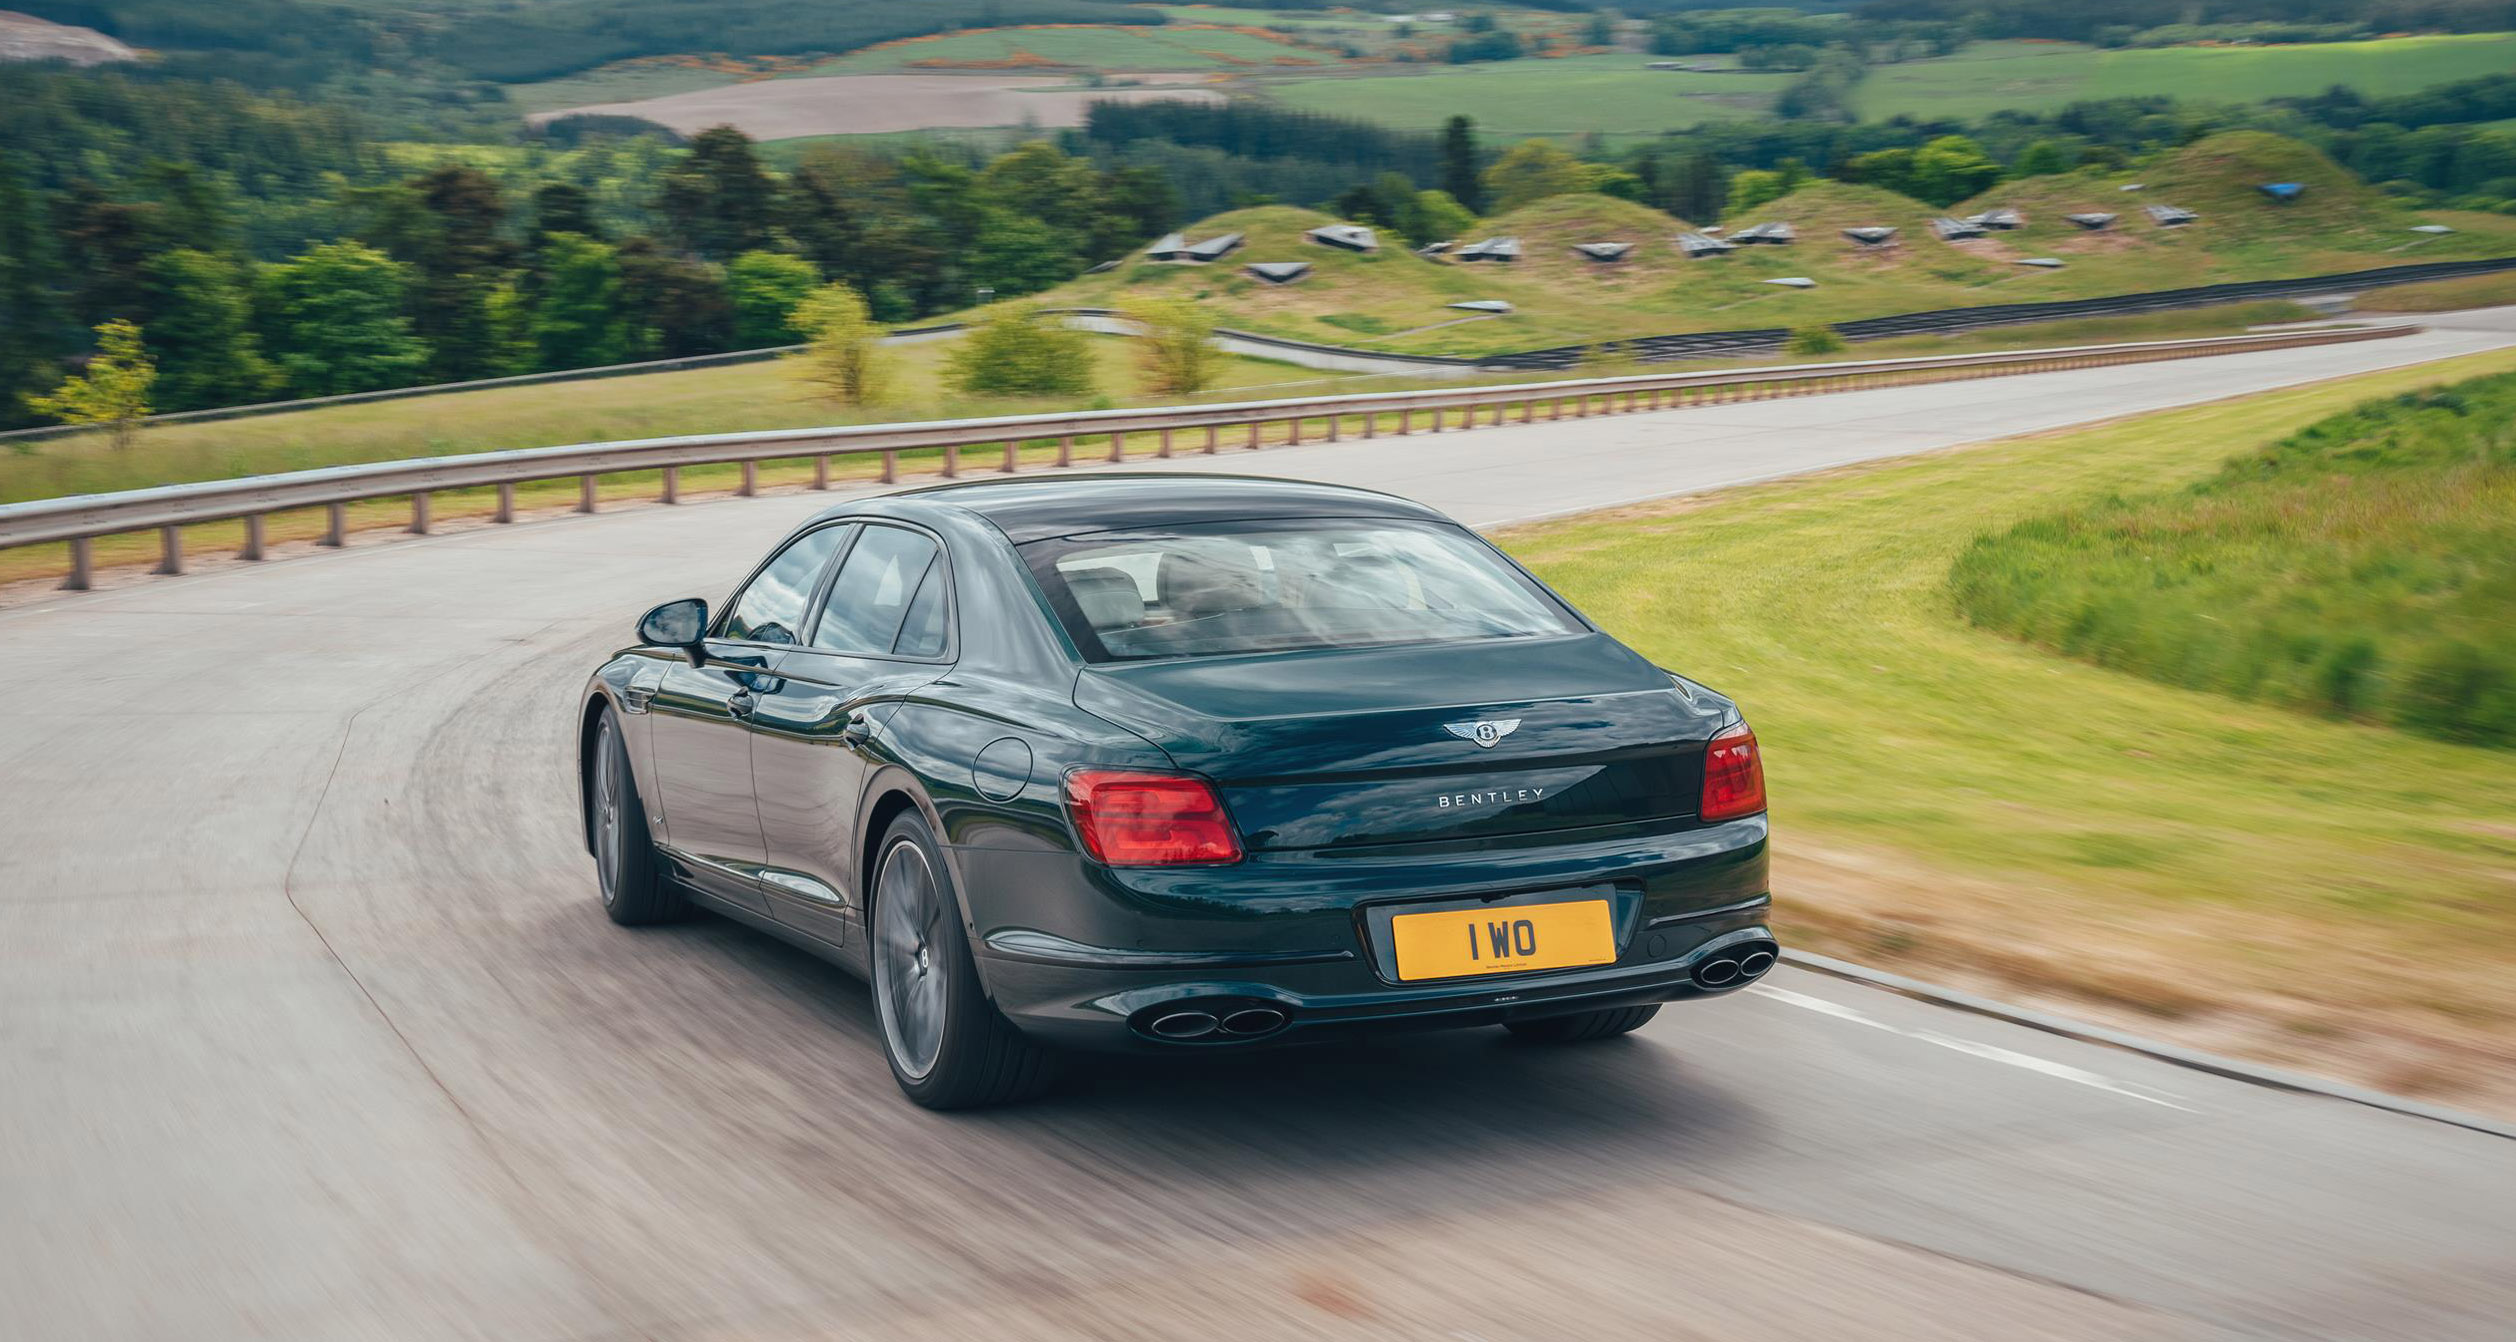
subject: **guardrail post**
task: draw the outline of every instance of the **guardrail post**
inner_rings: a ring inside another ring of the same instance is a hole
[[[945,479],[958,478],[960,444],[947,444],[944,448],[941,474]]]
[[[1377,438],[1378,411],[1364,413],[1363,418],[1363,426],[1362,435],[1366,440]]]
[[[1114,431],[1110,435],[1108,461],[1115,463],[1125,461],[1125,433]]]
[[[425,491],[411,494],[411,520],[407,529],[411,534],[425,535],[429,534],[431,523],[430,497]]]
[[[576,510],[582,514],[592,514],[598,510],[597,477],[590,474],[580,476],[579,502]]]
[[[1252,420],[1248,425],[1246,448],[1250,450],[1258,450],[1262,445],[1262,425],[1260,421]]]
[[[661,470],[661,502],[668,505],[677,504],[679,500],[678,481],[678,467],[668,466]]]
[[[898,458],[896,449],[884,449],[882,455],[882,470],[879,481],[886,484],[895,483],[897,479]]]
[[[743,497],[752,497],[756,495],[757,487],[757,464],[755,460],[747,459],[741,462],[740,484],[737,493]]]
[[[493,520],[498,523],[512,523],[515,519],[514,497],[515,489],[514,483],[501,483],[498,487],[497,502]],[[336,530],[342,520],[338,511],[342,505],[335,504],[335,521]],[[325,543],[338,545],[344,542],[336,536]]]
[[[814,472],[812,488],[817,491],[826,491],[830,486],[830,457],[824,453],[814,456]]]
[[[1341,416],[1332,413],[1326,420],[1326,440],[1332,443],[1339,442],[1341,438]]]
[[[1206,426],[1203,450],[1206,455],[1215,455],[1219,450],[1219,425],[1210,424]]]
[[[1298,415],[1287,421],[1288,427],[1288,445],[1299,446],[1302,442],[1302,419]]]
[[[1400,417],[1396,432],[1397,436],[1409,436],[1413,433],[1412,416],[1412,406],[1401,408]]]
[[[1159,445],[1157,452],[1157,458],[1167,459],[1173,457],[1173,429],[1166,427],[1160,431]]]
[[[1073,463],[1074,440],[1072,435],[1064,435],[1060,437],[1058,455],[1054,465],[1060,467],[1070,467]]]
[[[259,561],[265,558],[265,520],[262,514],[249,514],[243,519],[245,526],[245,539],[239,553],[240,558],[249,561]]]
[[[62,590],[80,591],[91,590],[93,579],[92,544],[89,537],[75,537],[69,543],[71,567],[61,586]]]
[[[1000,469],[1001,473],[1009,474],[1018,472],[1019,466],[1018,441],[1009,439],[1002,444],[1002,463]]]
[[[179,526],[165,526],[160,528],[161,544],[161,562],[153,572],[170,575],[179,575],[184,571],[182,534]]]

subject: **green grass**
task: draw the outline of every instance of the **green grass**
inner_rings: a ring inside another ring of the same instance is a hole
[[[2394,37],[2364,42],[2256,47],[2180,47],[2109,51],[2063,43],[1991,42],[1976,44],[1948,57],[1875,67],[1855,93],[1854,104],[1863,118],[1979,118],[2004,110],[2052,110],[2074,101],[2120,97],[2163,96],[2233,103],[2318,93],[2338,83],[2375,97],[2516,69],[2516,33]]]
[[[1645,56],[1631,53],[1475,64],[1390,67],[1386,73],[1348,77],[1267,81],[1259,89],[1267,99],[1301,110],[1367,119],[1402,128],[1431,129],[1459,112],[1474,116],[1481,132],[1500,135],[1646,134],[1718,120],[1760,116],[1792,75],[1759,73],[1713,74],[1645,70]]]
[[[1977,536],[2042,514],[2213,477],[2230,449],[2270,442],[2370,396],[2516,366],[2516,353],[2500,352],[2101,426],[1516,530],[1503,543],[1640,652],[1739,697],[1766,747],[1780,857],[1776,896],[1789,936],[1863,957],[2177,1013],[2233,1006],[2303,1027],[2481,1040],[2499,1059],[2516,1024],[2516,928],[2508,897],[2516,853],[2516,757],[2184,690],[2067,659],[1966,624],[1949,596],[1948,570]],[[2339,1049],[2297,1059],[2320,1068],[2347,1064]]]
[[[2354,304],[2360,309],[2382,312],[2436,312],[2516,304],[2516,271],[2373,289],[2360,294]]]
[[[2075,657],[2176,685],[2397,726],[2447,740],[2516,747],[2516,377],[2501,376],[2367,403],[2230,461],[2218,472],[2175,493],[2118,498],[2032,519],[1976,539],[1949,577],[1958,607],[1971,621]]]

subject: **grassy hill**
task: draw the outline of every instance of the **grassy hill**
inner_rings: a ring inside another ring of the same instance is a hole
[[[1947,212],[1879,188],[1823,180],[1722,222],[1729,226],[1784,219],[1800,230],[1792,247],[1748,247],[1723,260],[1686,261],[1673,244],[1689,224],[1634,203],[1588,195],[1555,197],[1480,224],[1472,235],[1517,234],[1527,253],[1518,265],[1468,264],[1413,256],[1392,236],[1378,255],[1360,256],[1304,242],[1300,234],[1330,217],[1291,207],[1263,207],[1216,216],[1187,230],[1192,237],[1241,230],[1251,242],[1226,264],[1198,268],[1131,260],[1113,272],[1072,282],[1045,296],[1050,304],[1121,307],[1139,293],[1184,293],[1215,304],[1224,325],[1294,338],[1414,353],[1470,355],[1671,332],[1812,324],[1939,308],[2089,297],[2204,284],[2331,273],[2424,261],[2516,255],[2516,219],[2457,214],[2454,234],[2431,238],[2408,231],[2427,217],[2396,206],[2309,146],[2267,133],[2239,132],[2205,138],[2131,174],[2079,173],[2007,183]],[[1960,244],[1938,241],[1927,225],[1939,213],[1968,213],[2001,204],[2021,209],[2026,228]],[[1241,275],[1243,262],[1307,259],[1317,268],[1305,281],[1277,290]],[[1604,266],[1578,259],[1570,245],[1598,239],[1641,243],[1629,261]],[[1891,248],[1857,249],[1839,230],[1859,224],[1889,224],[1904,231]],[[1507,318],[1467,321],[1445,305],[1465,299],[1506,299],[1519,309]],[[2146,203],[2171,203],[2201,212],[2198,223],[2162,230],[2140,211]],[[2092,235],[2062,220],[2065,212],[2118,211],[2114,229]],[[2304,198],[2281,206],[2256,189],[2273,180],[2305,183]],[[1796,275],[1818,280],[1815,290],[1792,290],[1763,282]],[[2022,259],[2051,256],[2067,262],[2059,271],[2022,266]]]

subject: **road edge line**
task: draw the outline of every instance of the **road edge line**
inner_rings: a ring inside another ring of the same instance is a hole
[[[1998,1019],[2054,1035],[2143,1055],[2173,1065],[2263,1087],[2314,1095],[2461,1128],[2516,1141],[2516,1123],[2510,1123],[2318,1077],[2245,1062],[1925,982],[1803,950],[1786,947],[1780,956],[1785,963],[1835,978],[1858,983],[1942,1007]]]

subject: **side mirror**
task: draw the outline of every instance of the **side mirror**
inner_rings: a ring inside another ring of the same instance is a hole
[[[639,621],[637,635],[643,645],[682,648],[695,666],[704,659],[703,647],[708,621],[708,604],[701,598],[686,598],[665,603],[650,610]]]

